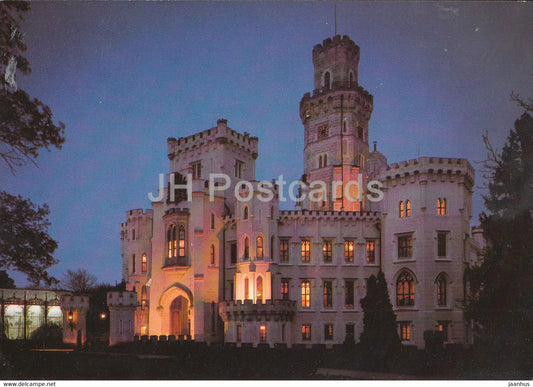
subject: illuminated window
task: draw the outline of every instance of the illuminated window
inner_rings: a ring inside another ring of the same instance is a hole
[[[329,241],[323,241],[323,257],[324,263],[332,263],[332,241],[327,240]]]
[[[438,325],[437,328],[439,332],[443,332],[443,335],[444,341],[448,341],[448,333],[450,321],[438,321]]]
[[[437,279],[436,282],[437,298],[437,302],[438,306],[446,306],[447,304],[447,284],[446,279],[444,274],[440,274]]]
[[[301,259],[302,263],[310,263],[310,241],[308,240],[302,240],[301,243]]]
[[[331,90],[331,76],[329,72],[325,72],[324,77],[324,87],[329,90],[330,88]]]
[[[373,240],[367,240],[366,243],[366,259],[367,263],[372,264],[376,263],[375,262],[375,241]]]
[[[210,255],[210,263],[211,265],[215,265],[215,246],[212,244],[210,247],[209,253]]]
[[[437,209],[437,215],[446,215],[446,199],[444,198],[438,198]]]
[[[256,239],[256,257],[260,259],[262,259],[264,256],[263,241],[263,237],[259,235]]]
[[[301,304],[302,308],[310,308],[310,282],[306,280],[301,282]]]
[[[146,286],[142,286],[141,293],[141,308],[142,310],[146,309],[147,305],[147,288]]]
[[[147,272],[147,255],[144,253],[143,252],[141,259],[141,270],[143,273]]]
[[[415,300],[415,285],[414,280],[411,274],[407,271],[403,271],[398,278],[397,283],[397,306],[414,306]]]
[[[266,337],[267,332],[266,325],[260,325],[259,329],[260,343],[266,343]]]
[[[410,217],[411,215],[411,202],[408,200],[406,200],[405,211],[405,215],[406,217]]]
[[[398,236],[398,258],[401,259],[411,258],[412,256],[412,236],[410,235],[401,235],[403,236]]]
[[[244,208],[243,215],[243,219],[248,219],[249,213],[248,207],[246,205]]]
[[[178,256],[181,257],[185,257],[185,230],[184,226],[181,225],[179,228],[178,237]]]
[[[289,279],[282,279],[281,282],[281,292],[280,292],[282,301],[283,300],[289,300]]]
[[[256,298],[257,302],[261,303],[263,299],[263,280],[261,276],[259,276],[256,281]]]
[[[170,258],[176,256],[177,242],[177,238],[176,233],[177,233],[175,225],[171,225],[167,232],[167,257]]]
[[[323,284],[323,306],[326,308],[331,308],[332,306],[332,300],[333,294],[332,285],[332,281],[324,281]]]
[[[237,325],[236,328],[236,341],[240,343],[242,340],[242,327],[241,325]]]
[[[284,263],[289,262],[289,240],[287,239],[280,239],[280,262]]]
[[[244,281],[244,299],[249,299],[249,279],[246,277]]]
[[[345,280],[345,307],[348,308],[354,308],[355,302],[354,303],[355,298],[354,291],[354,281],[352,280],[347,280],[349,279]]]
[[[237,178],[242,178],[242,171],[244,163],[242,161],[236,160],[234,170],[236,179]]]
[[[402,218],[404,217],[405,211],[404,203],[405,202],[401,201],[399,203],[399,217]]]
[[[201,178],[201,174],[202,166],[200,161],[196,162],[191,164],[192,170],[192,178],[195,179],[199,179]]]
[[[132,273],[135,273],[136,271],[136,257],[134,253],[132,256]]]
[[[438,257],[446,257],[447,243],[447,232],[438,232],[437,237],[437,243]]]
[[[410,322],[400,322],[399,325],[400,335],[400,339],[403,341],[410,341],[411,339],[411,326]]]
[[[301,334],[302,332],[302,340],[305,341],[310,341],[311,339],[311,325],[309,324],[306,324],[302,325]]]
[[[249,239],[246,235],[244,238],[244,259],[249,259]]]
[[[344,248],[345,258],[345,262],[348,263],[353,263],[354,261],[354,242],[352,241],[345,241]]]
[[[215,214],[212,213],[211,216],[211,229],[215,229]]]
[[[333,340],[333,324],[325,324],[324,327],[324,339],[327,340]]]

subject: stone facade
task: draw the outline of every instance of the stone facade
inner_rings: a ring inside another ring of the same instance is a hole
[[[174,335],[211,343],[216,342],[285,345],[339,344],[357,341],[363,327],[360,300],[366,293],[366,278],[382,270],[389,284],[389,293],[399,323],[398,328],[403,342],[421,347],[425,331],[443,330],[448,343],[468,343],[470,339],[462,312],[464,295],[463,274],[467,265],[478,258],[483,242],[479,232],[470,233],[474,171],[466,159],[424,158],[388,165],[386,157],[376,150],[369,151],[369,123],[374,98],[358,84],[359,47],[347,37],[336,36],[313,48],[314,91],[303,96],[300,105],[300,114],[305,131],[304,174],[297,210],[280,210],[280,185],[255,181],[255,162],[258,150],[258,138],[232,130],[222,118],[216,126],[185,138],[168,138],[169,182],[160,192],[162,199],[154,202],[151,210],[130,210],[121,228],[123,274],[128,290],[136,292],[134,333],[138,335]],[[264,193],[265,184],[269,185],[270,197]]]

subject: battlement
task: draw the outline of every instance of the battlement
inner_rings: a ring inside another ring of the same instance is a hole
[[[305,220],[343,220],[376,221],[380,219],[380,212],[362,211],[331,211],[309,210],[303,209],[301,210],[281,210],[279,214],[279,220],[288,220],[292,221]]]
[[[224,321],[243,321],[248,320],[259,321],[263,321],[267,318],[270,319],[286,321],[291,321],[296,311],[296,302],[291,300],[268,300],[264,303],[254,303],[249,299],[242,302],[241,300],[233,301],[224,301],[219,304],[219,313]]]
[[[62,295],[61,298],[61,306],[63,310],[71,309],[75,309],[88,310],[89,306],[89,297],[81,295]]]
[[[380,175],[380,179],[387,180],[395,179],[400,177],[413,176],[421,174],[450,175],[465,176],[473,186],[475,179],[475,171],[467,159],[457,158],[419,157],[421,158],[390,164]]]
[[[356,54],[358,54],[360,49],[347,35],[341,36],[342,35],[337,35],[332,38],[328,38],[324,40],[322,44],[318,44],[314,46],[313,51],[313,57],[321,53],[337,46],[341,46],[345,47],[348,51],[352,51]]]
[[[148,219],[152,219],[153,217],[153,210],[151,209],[131,209],[133,210],[126,211],[126,213],[127,221],[125,222],[120,223],[120,226],[121,230],[128,227],[128,221],[131,221],[133,217],[134,218],[141,218],[143,217]]]
[[[258,151],[258,138],[254,136],[250,136],[249,132],[240,133],[227,126],[227,120],[220,118],[217,122],[217,126],[212,128],[186,137],[182,137],[178,139],[171,137],[167,139],[168,149],[168,156],[170,160],[181,153],[190,151],[209,144],[215,142],[227,144],[231,144],[248,152],[257,157]]]
[[[334,81],[333,84],[332,90],[324,88],[314,89],[311,97],[311,93],[305,93],[300,102],[300,112],[301,114],[308,109],[317,107],[322,104],[324,109],[332,103],[334,103],[340,106],[340,95],[343,94],[345,101],[345,106],[347,109],[353,106],[357,106],[366,109],[371,113],[373,109],[373,96],[361,86],[354,84],[350,86]],[[321,99],[319,98],[328,95],[328,99]],[[345,92],[349,90],[349,94]]]
[[[117,291],[113,292],[107,292],[107,305],[110,307],[137,307],[137,296],[136,292],[130,291]]]

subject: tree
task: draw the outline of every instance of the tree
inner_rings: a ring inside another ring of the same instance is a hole
[[[12,289],[16,288],[15,283],[13,279],[9,277],[8,273],[4,270],[0,270],[0,288],[8,289]]]
[[[393,311],[388,292],[387,285],[384,274],[380,271],[377,278],[373,275],[367,279],[367,294],[361,301],[361,305],[364,313],[363,322],[363,331],[360,337],[360,345],[363,350],[371,354],[374,359],[381,360],[388,356],[397,352],[401,347],[401,342],[398,335],[396,323],[396,317]]]
[[[466,316],[473,321],[479,344],[498,354],[498,360],[504,354],[507,359],[523,362],[524,367],[530,367],[533,356],[531,342],[533,338],[533,275],[532,271],[533,249],[533,119],[528,113],[532,107],[523,101],[520,105],[527,110],[515,123],[515,130],[511,130],[507,140],[500,153],[495,150],[484,135],[484,139],[488,154],[488,160],[484,163],[489,181],[488,194],[484,196],[486,211],[480,215],[480,220],[488,246],[484,252],[484,261],[478,266],[472,267],[467,273],[470,285],[470,294],[466,307]]]
[[[75,293],[87,293],[95,287],[97,282],[97,278],[93,275],[89,273],[84,269],[79,269],[75,271],[67,270],[61,282],[61,286],[63,289],[71,291]]]
[[[23,54],[26,48],[20,26],[24,19],[23,15],[31,8],[28,2],[4,2],[0,3],[0,87],[0,157],[14,175],[17,167],[24,166],[28,160],[34,163],[41,149],[60,148],[65,140],[63,136],[64,126],[61,122],[54,124],[50,108],[37,99],[33,99],[23,90],[18,89],[16,81],[17,72],[25,76],[31,72],[30,64]],[[12,268],[26,274],[30,281],[37,285],[42,280],[49,285],[57,281],[47,273],[46,269],[57,262],[51,255],[57,247],[57,243],[47,234],[49,208],[45,205],[36,207],[30,200],[0,191],[0,269]]]

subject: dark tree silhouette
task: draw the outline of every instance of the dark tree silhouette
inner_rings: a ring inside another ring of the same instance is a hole
[[[13,279],[9,277],[8,273],[4,270],[0,270],[0,288],[8,289],[12,289],[16,288],[15,283]]]
[[[84,269],[79,269],[75,271],[67,270],[60,284],[61,288],[77,293],[84,294],[89,292],[96,286],[97,282],[97,278],[93,275],[89,273]]]

